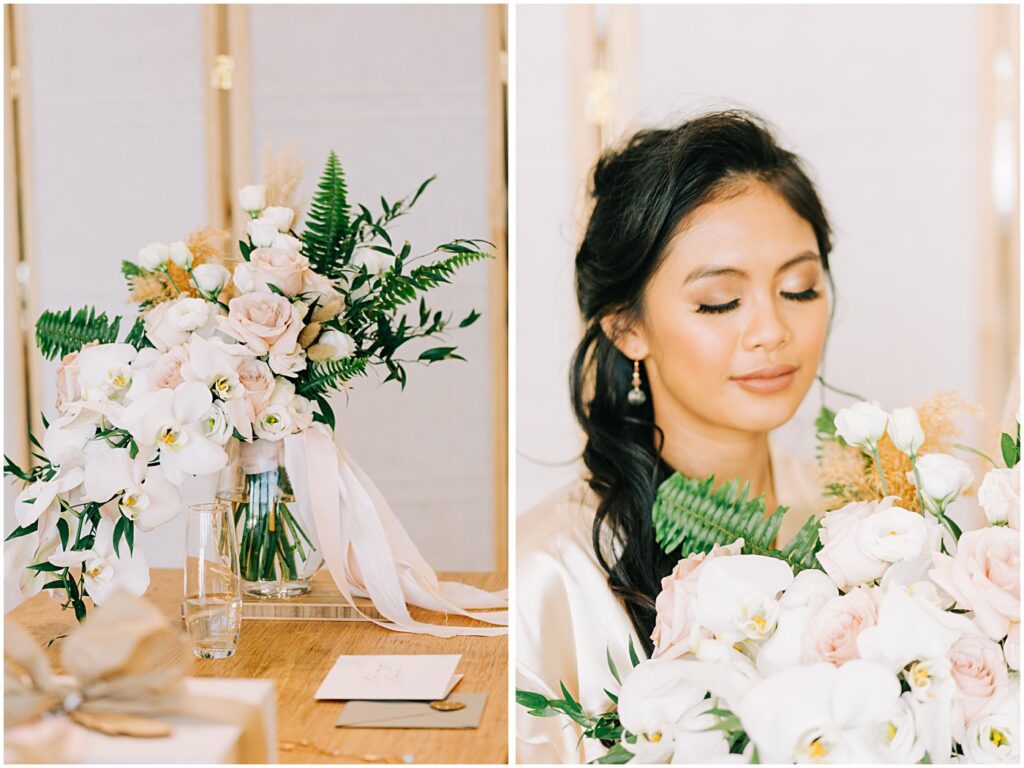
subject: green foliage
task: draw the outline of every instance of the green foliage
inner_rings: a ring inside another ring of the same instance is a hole
[[[135,321],[125,338],[125,342],[132,345],[138,350],[153,346],[146,335],[143,318],[140,315]]]
[[[691,554],[711,551],[714,545],[728,545],[740,538],[744,539],[743,553],[776,557],[786,561],[797,571],[807,568],[820,568],[814,556],[818,546],[817,532],[818,522],[813,517],[805,524],[796,538],[780,551],[772,546],[787,508],[780,506],[770,514],[766,514],[764,496],[749,498],[749,484],[740,489],[738,481],[732,480],[713,491],[714,477],[695,481],[676,472],[659,487],[652,515],[657,541],[664,551],[686,557]]]
[[[314,271],[328,277],[337,277],[340,269],[351,254],[351,246],[345,243],[350,233],[350,208],[347,197],[347,189],[343,169],[335,152],[331,151],[312,201],[307,218],[303,252],[307,256]]]
[[[342,387],[349,381],[357,376],[364,374],[369,359],[365,357],[357,357],[319,363],[313,363],[309,365],[308,375],[298,381],[296,390],[298,394],[308,398],[317,398],[325,393]]]
[[[44,311],[40,316],[36,326],[36,340],[41,353],[48,359],[55,359],[79,350],[88,342],[112,343],[116,341],[121,319],[118,315],[108,320],[106,313],[97,313],[95,309],[86,307],[73,314],[70,308],[62,312]]]
[[[1007,433],[1003,433],[1001,437],[1001,452],[1005,463],[1008,468],[1013,468],[1019,463],[1021,451],[1020,436],[1020,427],[1018,423],[1016,433],[1016,437]]]

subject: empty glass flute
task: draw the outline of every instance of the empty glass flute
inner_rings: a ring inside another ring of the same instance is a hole
[[[234,653],[240,632],[242,612],[241,583],[234,524],[227,504],[215,502],[189,505],[186,526],[186,562],[184,576],[184,616],[194,654],[200,658],[210,659],[227,658]]]

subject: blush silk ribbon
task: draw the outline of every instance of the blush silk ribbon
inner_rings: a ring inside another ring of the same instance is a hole
[[[461,635],[494,636],[508,633],[507,590],[491,593],[462,583],[441,581],[426,562],[375,485],[336,442],[327,427],[319,423],[284,440],[285,467],[292,482],[295,498],[306,517],[314,519],[323,558],[340,592],[353,608],[367,619],[387,629],[447,638]],[[482,627],[456,626],[418,621],[409,614],[408,604],[449,615],[460,615],[492,626]],[[360,612],[353,596],[368,597],[386,621],[377,620]]]

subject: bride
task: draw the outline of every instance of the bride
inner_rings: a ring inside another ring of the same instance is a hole
[[[588,712],[605,712],[611,704],[605,691],[616,688],[605,654],[621,669],[629,667],[628,642],[650,655],[657,594],[677,561],[660,550],[651,524],[651,510],[658,485],[675,470],[692,477],[738,478],[750,484],[752,495],[764,493],[768,507],[788,506],[778,538],[784,544],[810,515],[820,513],[822,496],[811,467],[773,450],[768,433],[791,418],[816,377],[830,321],[830,226],[817,192],[795,155],[780,147],[759,117],[732,110],[701,115],[672,129],[640,131],[620,150],[603,155],[593,173],[594,208],[576,258],[577,297],[586,328],[573,362],[571,384],[575,413],[584,431],[586,476],[548,498],[519,519],[517,553],[517,687],[560,699],[560,681]],[[563,718],[535,718],[518,708],[517,753],[521,762],[581,762],[604,752],[597,742],[580,743],[581,730]]]

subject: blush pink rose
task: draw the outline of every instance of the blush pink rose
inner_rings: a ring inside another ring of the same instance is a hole
[[[270,291],[268,285],[272,284],[288,297],[302,292],[305,279],[309,269],[309,262],[307,258],[292,250],[273,248],[256,248],[250,254],[249,261],[238,265],[235,270],[235,284],[246,292],[257,291]]]
[[[185,381],[180,371],[182,366],[189,361],[189,354],[187,346],[183,345],[173,348],[156,359],[149,372],[152,389],[173,389]]]
[[[714,546],[711,552],[694,554],[679,561],[670,575],[661,580],[662,590],[656,600],[656,624],[651,637],[655,647],[652,658],[674,658],[688,651],[696,623],[695,611],[697,596],[697,580],[701,565],[718,557],[742,554],[743,539],[726,546]]]
[[[245,393],[245,397],[252,408],[252,414],[256,414],[262,411],[270,401],[275,385],[275,376],[267,363],[257,359],[249,358],[240,363],[237,372]]]
[[[287,298],[276,294],[258,292],[245,294],[230,300],[228,316],[219,318],[220,330],[235,339],[245,344],[256,354],[289,354],[294,348],[303,325],[301,311],[290,303]]]
[[[819,536],[822,546],[816,557],[822,567],[839,589],[844,591],[882,576],[889,564],[867,552],[862,544],[862,530],[867,519],[877,512],[893,506],[894,497],[887,497],[881,501],[853,502],[827,514],[822,518]]]
[[[959,539],[956,557],[938,553],[934,554],[934,568],[928,573],[932,580],[954,598],[958,607],[973,611],[976,624],[991,639],[998,641],[1006,636],[1012,623],[1020,621],[1020,549],[1019,532],[1006,527],[988,527],[964,533]]]
[[[861,631],[876,624],[878,617],[878,608],[873,591],[859,586],[847,594],[829,599],[810,620],[802,637],[802,659],[804,663],[826,662],[839,666],[846,662],[860,657],[856,641]]]
[[[950,649],[951,673],[958,689],[953,704],[953,728],[962,736],[963,732],[979,718],[983,716],[1002,698],[1009,684],[1009,677],[1000,646],[990,639],[980,636],[963,636]]]
[[[63,357],[56,372],[56,406],[59,411],[64,405],[81,399],[81,387],[79,381],[79,368],[77,360],[81,350],[67,354]],[[82,349],[98,345],[99,341],[91,341],[83,346]]]

